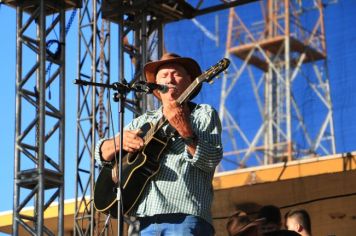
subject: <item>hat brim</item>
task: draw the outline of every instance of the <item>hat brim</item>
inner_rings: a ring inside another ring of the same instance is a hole
[[[172,58],[163,60],[155,61],[147,63],[144,67],[144,72],[146,79],[147,82],[152,83],[156,83],[156,75],[158,71],[159,67],[160,67],[166,64],[178,64],[185,68],[185,69],[190,76],[191,81],[192,83],[195,79],[195,78],[201,75],[201,70],[199,65],[196,61],[191,58],[185,57],[179,57],[175,58]],[[202,85],[199,85],[192,95],[191,94],[190,99],[192,99],[200,92]],[[160,93],[156,90],[152,93],[160,100],[161,100]]]
[[[258,226],[262,223],[256,220],[254,221],[253,221],[249,223],[242,227],[240,232],[241,232],[248,229],[252,227]]]
[[[258,226],[262,224],[265,220],[264,218],[259,218],[261,219],[257,219],[248,223],[243,226],[236,232],[235,233],[234,235],[238,235],[249,232],[253,230],[257,229]]]

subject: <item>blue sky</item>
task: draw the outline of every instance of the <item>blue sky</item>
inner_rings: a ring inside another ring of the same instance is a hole
[[[15,11],[7,7],[1,6],[0,11],[0,28],[3,31],[0,43],[0,50],[1,54],[0,59],[0,70],[2,71],[1,80],[3,84],[0,88],[1,99],[0,106],[2,113],[1,117],[0,128],[4,132],[1,132],[1,143],[0,153],[3,163],[0,168],[0,178],[4,181],[1,181],[1,188],[3,191],[0,202],[0,211],[12,209],[13,176],[13,172],[14,126],[15,122],[14,118],[15,96],[15,51],[16,29],[15,25],[16,21]]]
[[[356,98],[355,94],[356,82],[355,78],[356,70],[355,64],[356,54],[356,29],[355,25],[356,19],[355,11],[356,7],[356,0],[339,0],[339,4],[334,4],[328,7],[325,12],[325,17],[327,37],[327,44],[329,56],[328,61],[334,108],[334,118],[337,148],[338,153],[356,150],[356,144],[354,136],[356,132]],[[15,56],[16,50],[16,15],[14,9],[2,5],[0,9],[0,27],[1,31],[0,44],[0,69],[1,73],[0,100],[1,117],[0,124],[1,135],[0,142],[0,157],[2,161],[0,168],[0,187],[2,191],[0,199],[0,211],[12,210],[13,184],[14,142],[15,108],[15,70],[16,60]],[[76,86],[71,83],[76,76],[77,42],[77,23],[75,19],[67,37],[66,88],[67,99],[66,106],[66,179],[66,186],[65,191],[66,199],[74,197],[75,153],[75,141],[76,109],[74,99],[76,99]],[[197,58],[203,69],[211,65],[223,55],[223,51],[215,47],[213,43],[194,27],[191,21],[185,21],[180,23],[176,23],[167,29],[167,49]],[[208,97],[212,93],[219,94],[219,85],[214,85],[204,89],[197,99],[213,104],[217,108],[218,97]],[[183,37],[179,38],[175,36],[183,27],[190,26],[197,32],[193,39],[197,41],[186,46],[187,39]],[[210,45],[209,50],[205,47],[199,45]],[[201,22],[208,18],[201,17]],[[222,40],[221,45],[225,44]]]

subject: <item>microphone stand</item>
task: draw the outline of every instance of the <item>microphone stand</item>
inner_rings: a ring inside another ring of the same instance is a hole
[[[141,82],[134,83],[131,87],[124,79],[123,83],[116,82],[112,84],[107,84],[92,82],[81,80],[76,79],[73,84],[88,86],[86,85],[93,86],[102,87],[115,90],[113,99],[115,102],[119,102],[119,135],[120,133],[119,152],[117,175],[118,179],[117,186],[117,211],[118,231],[118,235],[123,235],[123,221],[121,197],[121,180],[122,168],[123,148],[122,150],[123,144],[123,140],[124,118],[124,105],[126,101],[126,97],[129,92],[132,91],[148,93],[152,93],[153,89],[145,85],[145,82],[139,81]]]

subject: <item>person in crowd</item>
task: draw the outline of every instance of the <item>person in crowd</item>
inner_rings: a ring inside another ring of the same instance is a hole
[[[311,226],[311,222],[310,217],[308,213],[305,209],[293,209],[286,213],[285,218],[285,224],[287,229],[290,230],[297,232],[301,235],[304,236],[310,236],[312,235]]]
[[[168,121],[160,129],[155,139],[166,142],[163,150],[158,153],[160,168],[149,180],[136,204],[128,213],[128,215],[137,217],[140,224],[140,235],[202,235],[206,236],[214,235],[214,230],[212,225],[211,206],[213,198],[213,192],[212,181],[216,167],[222,159],[221,124],[217,111],[211,106],[207,104],[196,104],[191,101],[199,92],[201,86],[199,85],[188,99],[178,99],[201,73],[200,65],[193,59],[188,57],[182,57],[173,53],[165,53],[160,60],[150,62],[145,65],[143,72],[146,78],[147,82],[160,84],[169,88],[166,92],[154,90],[154,94],[163,105],[156,110],[149,111],[131,121],[125,128],[123,132],[123,150],[128,153],[137,153],[144,152],[149,140],[146,140],[141,127],[148,122],[155,124],[164,118]],[[95,152],[96,160],[100,163],[113,161],[118,151],[120,141],[118,135],[109,139],[102,139],[98,141]]]
[[[265,220],[263,224],[261,226],[261,232],[264,233],[273,231],[280,230],[282,226],[282,219],[280,210],[277,206],[273,205],[265,205],[259,210],[258,214],[258,218],[264,218]]]
[[[281,213],[279,207],[278,207],[274,205],[265,205],[259,210],[258,214],[258,218],[263,219],[264,219],[263,223],[259,225],[259,229],[260,235],[267,236],[300,236],[300,234],[290,230],[286,230],[282,229],[282,220]]]

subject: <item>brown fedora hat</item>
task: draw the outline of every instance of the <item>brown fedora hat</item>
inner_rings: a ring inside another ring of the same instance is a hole
[[[176,54],[172,53],[165,53],[161,58],[160,60],[156,61],[148,62],[144,67],[144,74],[146,78],[146,81],[150,83],[155,83],[156,81],[156,75],[160,66],[167,64],[176,63],[180,65],[185,68],[185,69],[190,76],[191,78],[191,82],[202,73],[199,65],[194,59],[186,57],[182,57]],[[201,87],[201,84],[195,91],[189,99],[193,99],[200,91]],[[160,95],[158,91],[155,90],[153,93],[158,99],[160,99]]]

